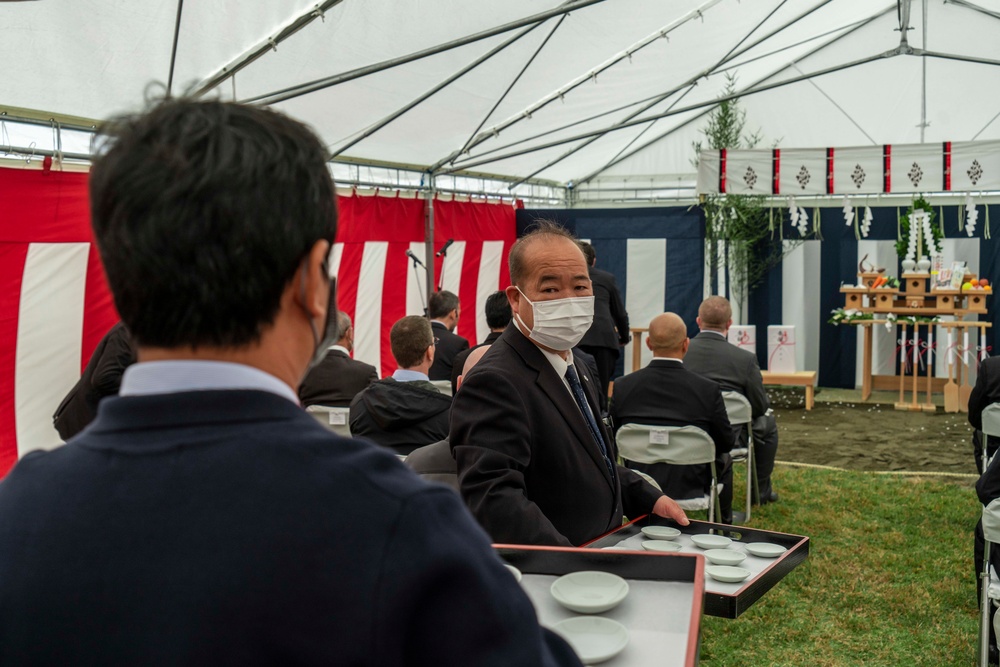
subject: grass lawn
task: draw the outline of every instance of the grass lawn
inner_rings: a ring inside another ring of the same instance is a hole
[[[973,530],[980,508],[970,481],[928,477],[906,477],[779,466],[774,473],[782,501],[754,510],[751,527],[810,536],[810,557],[737,620],[703,617],[701,664],[710,667],[754,665],[868,666],[973,665],[976,659],[977,609],[972,558]]]

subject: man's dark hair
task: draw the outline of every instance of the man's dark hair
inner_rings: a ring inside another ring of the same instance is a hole
[[[589,267],[593,266],[596,259],[596,252],[591,243],[584,241],[579,241],[578,244],[584,254],[588,268]]]
[[[317,240],[334,241],[337,224],[335,190],[326,164],[327,152],[318,137],[304,125],[268,108],[224,102],[177,99],[158,103],[144,113],[112,120],[99,131],[103,149],[93,163],[90,176],[92,225],[117,310],[139,344],[160,347],[203,346],[240,347],[256,342],[277,314],[282,294]]]
[[[535,221],[534,228],[515,242],[510,251],[508,258],[508,264],[511,282],[516,286],[520,286],[527,275],[529,270],[524,256],[528,247],[536,241],[545,238],[562,237],[578,245],[577,239],[564,227],[552,221],[541,219]]]
[[[390,341],[392,353],[399,367],[405,369],[411,368],[418,365],[423,358],[427,348],[434,344],[434,337],[430,323],[426,318],[419,316],[406,316],[394,323],[390,331]]]
[[[485,311],[486,323],[491,330],[496,329],[503,329],[509,324],[512,318],[512,311],[505,292],[497,291],[487,297],[485,304]]]
[[[442,290],[431,295],[428,305],[428,316],[432,319],[437,319],[445,317],[459,306],[459,298],[453,293],[446,290]]]

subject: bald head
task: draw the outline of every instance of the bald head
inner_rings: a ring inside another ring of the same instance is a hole
[[[725,333],[731,325],[732,321],[732,309],[728,300],[720,296],[711,296],[703,301],[699,308],[697,323],[700,329],[705,330],[712,330]]]
[[[460,388],[464,378],[477,363],[483,358],[490,348],[490,345],[485,345],[483,346],[474,348],[468,356],[463,366],[462,373],[457,379],[457,388]]]
[[[654,353],[654,357],[665,357],[682,358],[686,352],[688,343],[687,328],[682,319],[674,313],[667,312],[656,317],[650,322],[647,343],[650,350]]]

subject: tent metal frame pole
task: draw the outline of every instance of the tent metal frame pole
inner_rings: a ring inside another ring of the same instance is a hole
[[[1000,19],[1000,13],[980,6],[966,0],[944,0],[944,4],[953,4],[967,8],[997,19]]]
[[[669,33],[690,21],[703,16],[703,13],[722,0],[710,0],[644,38],[633,44],[620,53],[575,79],[568,84],[544,97],[502,122],[489,128],[480,134],[466,147],[465,151],[471,150],[485,141],[523,120],[531,118],[533,114],[558,99],[563,99],[565,95],[588,81],[595,80],[598,75],[613,66],[661,38],[668,38]]]
[[[920,55],[934,58],[967,62],[978,64],[997,66],[1000,65],[1000,60],[983,58],[972,56],[966,56],[959,54],[952,54],[919,49],[915,49],[913,55]]]
[[[572,3],[516,20],[457,39],[446,42],[402,56],[390,59],[330,76],[241,100],[245,103],[275,104],[392,68],[476,42],[533,24],[542,22],[554,16],[571,12],[604,2],[607,0],[574,0]]]
[[[457,168],[439,173],[446,174],[454,173],[460,170],[507,159],[588,138],[641,125],[662,118],[677,115],[715,105],[744,96],[765,92],[798,82],[848,69],[902,54],[896,49],[886,52],[878,53],[870,56],[777,82],[680,108],[629,121],[614,127],[584,133],[520,150],[484,160],[475,160],[464,163]]]
[[[340,4],[344,0],[325,0],[316,6],[296,17],[270,37],[259,43],[220,69],[214,74],[200,82],[195,87],[192,96],[197,97],[203,96],[240,71],[271,51],[276,51],[278,45],[311,23],[317,18],[324,19],[325,12]]]
[[[812,56],[850,34],[864,27],[892,11],[897,6],[893,4],[887,6],[879,12],[872,15],[863,21],[853,24],[848,30],[818,46],[807,53],[751,84],[748,88],[752,88],[783,72],[798,62]],[[627,154],[613,160],[576,182],[578,186],[596,178],[599,174],[634,155],[710,113],[714,107],[703,110],[703,112],[659,135],[655,138]]]
[[[925,143],[925,131],[928,126],[927,119],[927,57],[921,57],[922,75],[921,104],[920,137],[920,143]],[[922,38],[921,47],[927,49],[927,29],[928,11],[927,0],[922,0]]]
[[[166,93],[167,98],[171,98],[176,59],[184,0],[178,0],[177,4],[177,8],[170,63]]]
[[[425,210],[425,272],[427,280],[425,286],[426,299],[425,304],[429,307],[435,284],[434,239],[435,228],[434,203],[437,192],[435,186],[435,175],[428,173],[428,180],[429,186],[427,192]],[[425,314],[429,317],[429,310]]]
[[[430,166],[429,169],[432,173],[445,164],[450,162],[468,150],[471,143],[485,124],[535,60],[564,21],[567,16],[563,15],[546,37],[519,71],[470,135],[462,147]]]
[[[457,80],[504,50],[542,25],[542,21],[525,28],[499,45],[493,48],[430,89],[412,100],[402,107],[384,117],[364,130],[356,137],[350,140],[331,154],[331,158],[335,158],[342,153],[380,130]]]
[[[655,106],[687,85],[687,90],[668,107],[668,111],[674,108],[691,90],[699,79],[708,76],[723,64],[735,57],[734,53],[765,23],[788,1],[782,0],[739,41],[731,48],[712,66],[706,70],[693,81],[689,80],[685,85],[677,88],[665,97],[661,97],[626,116],[621,122],[628,121]],[[604,135],[585,140],[531,173],[526,177],[530,179],[597,141]],[[745,48],[741,53],[761,43],[789,25],[788,23],[780,29],[773,31]],[[627,150],[629,146],[647,131],[652,128],[656,121],[653,121],[636,136],[621,150]],[[807,13],[814,11],[832,0],[824,0],[820,4],[813,7]],[[516,182],[508,188],[514,187],[520,182]],[[792,21],[792,23],[800,19],[801,15]]]

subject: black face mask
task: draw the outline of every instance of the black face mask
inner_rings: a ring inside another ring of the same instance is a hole
[[[336,278],[330,278],[328,305],[322,338],[310,316],[309,321],[315,343],[314,353],[306,370],[306,374],[324,359],[327,349],[338,340],[337,321]],[[329,269],[325,259],[322,265],[323,275],[329,275]],[[304,299],[304,290],[305,266],[303,272],[303,301]]]

